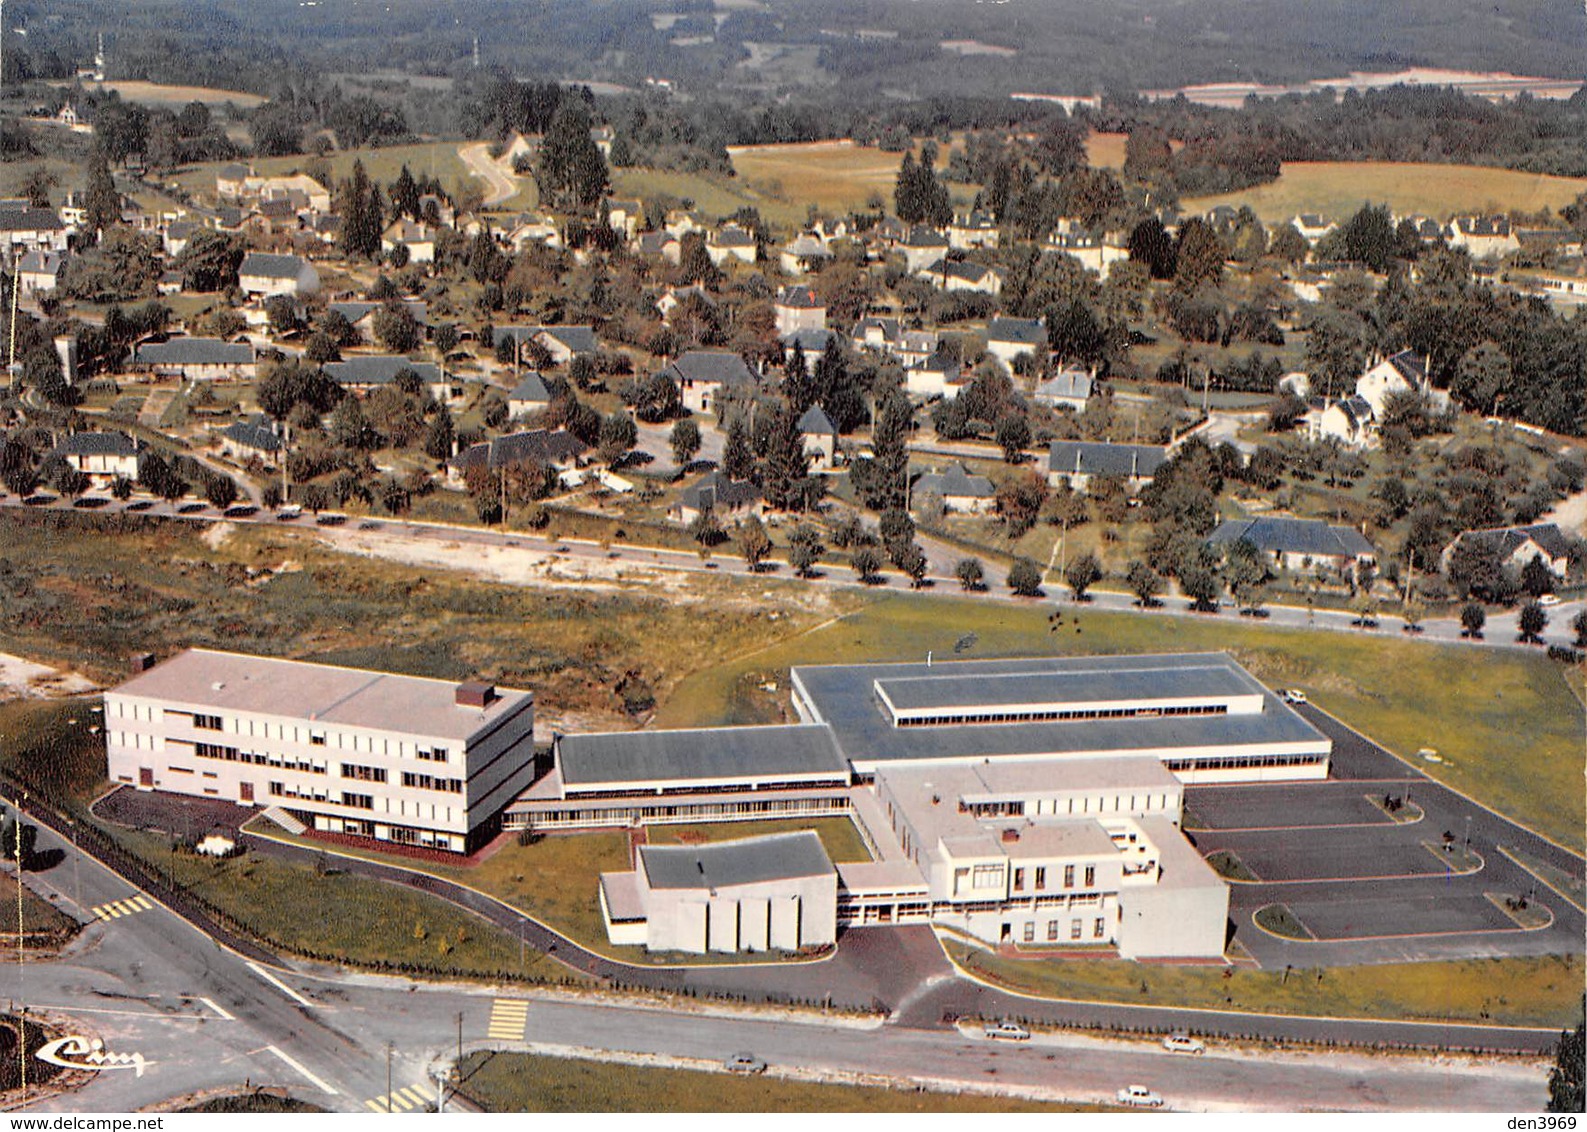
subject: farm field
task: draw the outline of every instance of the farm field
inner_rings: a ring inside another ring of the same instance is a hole
[[[873,193],[890,203],[902,155],[856,145],[845,139],[810,143],[729,148],[739,181],[768,218],[787,224],[802,223],[810,204],[824,211],[837,212],[863,209]],[[956,204],[966,204],[972,195],[964,187],[953,186]],[[947,147],[942,145],[938,165],[945,166]],[[701,201],[701,205],[708,213],[712,210]]]
[[[1185,213],[1206,211],[1218,205],[1249,205],[1266,224],[1286,221],[1303,212],[1319,213],[1342,221],[1365,204],[1387,204],[1398,215],[1421,213],[1441,219],[1460,213],[1493,211],[1559,209],[1587,189],[1587,179],[1562,178],[1483,166],[1380,162],[1285,163],[1278,181],[1242,191],[1184,200]]]
[[[266,101],[266,97],[246,92],[206,87],[162,84],[138,80],[114,80],[91,85],[95,88],[117,92],[125,101],[176,110],[196,100],[214,108],[230,102],[243,111],[254,109]],[[66,81],[50,85],[70,86]]]

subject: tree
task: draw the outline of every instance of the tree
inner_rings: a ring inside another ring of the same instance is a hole
[[[851,555],[850,566],[863,584],[876,584],[880,579],[880,571],[882,567],[882,557],[872,546],[859,546]]]
[[[55,487],[66,499],[73,499],[87,492],[92,483],[89,476],[68,464],[63,464],[55,479]]]
[[[328,422],[328,429],[332,442],[340,447],[356,450],[372,449],[380,446],[381,437],[372,426],[364,410],[363,403],[356,397],[349,397],[342,400],[331,413]]]
[[[124,502],[130,498],[134,489],[133,481],[122,475],[116,475],[113,479],[110,490],[112,495],[118,500]]]
[[[1549,619],[1546,611],[1542,605],[1536,601],[1530,601],[1523,606],[1518,617],[1519,638],[1522,642],[1534,644],[1541,643],[1543,634]]]
[[[242,239],[236,234],[204,229],[194,233],[174,262],[173,267],[182,273],[184,290],[202,292],[222,292],[238,285],[238,269],[247,251]]]
[[[880,517],[878,527],[883,546],[889,556],[896,564],[898,556],[903,549],[912,543],[915,533],[915,526],[907,513],[900,508],[893,508],[883,512]]]
[[[742,528],[739,540],[741,553],[752,574],[760,572],[763,563],[773,549],[771,540],[760,520],[752,515]]]
[[[1042,570],[1036,562],[1027,557],[1019,557],[1012,565],[1005,582],[1016,595],[1027,597],[1042,597]]]
[[[1475,639],[1481,639],[1487,617],[1486,608],[1479,602],[1468,602],[1462,606],[1459,617],[1463,628],[1463,636]]]
[[[598,449],[601,459],[610,465],[633,448],[637,441],[637,426],[631,417],[623,410],[617,410],[603,418],[600,428]]]
[[[799,577],[808,578],[812,576],[814,566],[825,550],[814,527],[801,523],[795,527],[790,537],[789,556],[790,563]]]
[[[1157,217],[1150,217],[1139,222],[1131,232],[1128,243],[1130,261],[1145,265],[1153,279],[1164,280],[1174,277],[1177,264],[1177,253],[1173,239]]]
[[[996,509],[1006,525],[1010,538],[1019,538],[1037,522],[1048,495],[1047,483],[1043,477],[1029,470],[1022,470],[1013,474],[997,487],[995,497]]]
[[[1556,577],[1539,555],[1535,555],[1523,566],[1520,576],[1520,583],[1522,591],[1535,598],[1555,591]]]
[[[416,222],[422,220],[419,188],[405,162],[390,189],[389,197],[394,215],[408,217]]]
[[[1028,422],[1023,415],[1011,414],[999,420],[996,430],[996,441],[1003,451],[1005,460],[1008,464],[1018,464],[1024,458],[1024,450],[1031,442],[1031,430]]]
[[[1583,1021],[1579,1021],[1573,1030],[1563,1030],[1555,1050],[1555,1063],[1549,1074],[1549,1100],[1546,1111],[1553,1113],[1581,1113],[1587,1108],[1587,1040],[1587,997],[1583,997]]]
[[[294,299],[285,295],[274,295],[265,300],[264,308],[272,330],[278,335],[290,335],[298,329],[299,323],[297,305]]]
[[[702,440],[698,424],[691,418],[684,418],[675,422],[669,436],[672,457],[675,464],[681,470],[691,463],[701,447]]]
[[[605,194],[609,181],[609,171],[591,135],[591,120],[587,109],[580,99],[566,98],[558,107],[543,138],[534,174],[541,200],[561,208],[590,214]]]
[[[1174,288],[1184,294],[1193,293],[1205,285],[1215,286],[1221,283],[1227,251],[1219,234],[1211,225],[1198,217],[1192,217],[1181,226],[1176,247],[1176,260],[1174,278]]]
[[[808,474],[808,460],[803,435],[798,426],[798,419],[792,406],[779,402],[769,409],[770,421],[766,450],[763,491],[767,504],[779,510],[802,510],[804,498],[803,488]]]
[[[421,338],[420,328],[413,314],[405,305],[398,303],[386,303],[376,310],[372,317],[372,327],[378,341],[389,353],[406,355],[417,349]]]
[[[1514,379],[1513,367],[1509,356],[1498,346],[1490,341],[1484,341],[1463,353],[1450,384],[1450,394],[1470,411],[1487,415],[1496,414],[1499,395],[1512,387]]]
[[[1199,612],[1216,611],[1218,599],[1222,592],[1222,582],[1215,570],[1202,562],[1194,562],[1180,569],[1179,580],[1181,589],[1192,601],[1192,607]]]
[[[974,557],[959,559],[955,566],[955,575],[965,591],[976,591],[984,588],[984,568],[979,559]]]
[[[1126,571],[1125,580],[1128,587],[1136,595],[1139,605],[1143,608],[1152,608],[1160,604],[1157,597],[1164,589],[1163,579],[1147,563],[1137,560],[1130,563]]]
[[[1577,648],[1587,648],[1587,610],[1582,610],[1573,617],[1571,624],[1575,636],[1573,644]]]
[[[894,558],[895,563],[902,572],[911,579],[912,588],[919,589],[924,585],[929,567],[927,556],[918,544],[911,542],[900,551]]]
[[[378,257],[381,247],[381,238],[384,227],[382,207],[378,187],[371,183],[361,159],[355,159],[348,179],[341,183],[339,207],[343,220],[339,246],[346,255],[373,259]]]
[[[239,497],[239,490],[235,481],[229,476],[216,474],[205,477],[204,494],[208,502],[217,509],[223,511],[233,505]]]
[[[736,415],[730,420],[724,444],[722,465],[724,473],[733,481],[749,480],[754,470],[754,457],[749,445],[748,432],[740,415]]]
[[[1074,602],[1081,603],[1088,601],[1087,591],[1094,584],[1102,579],[1104,575],[1099,562],[1093,553],[1088,552],[1075,558],[1069,562],[1064,572],[1065,581],[1072,591]]]
[[[94,240],[101,238],[104,232],[121,221],[120,195],[116,189],[110,171],[108,159],[103,147],[96,147],[90,157],[84,204],[84,227]]]

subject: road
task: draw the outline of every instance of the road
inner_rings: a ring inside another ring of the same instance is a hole
[[[490,156],[488,142],[477,142],[459,146],[458,155],[474,174],[484,179],[489,187],[483,202],[483,207],[490,208],[512,197],[518,192],[518,183],[515,175]]]
[[[1494,612],[1482,638],[1466,639],[1456,617],[1426,619],[1419,634],[1405,633],[1401,619],[1384,616],[1375,630],[1353,626],[1357,615],[1350,611],[1278,605],[1264,606],[1265,618],[1243,617],[1227,605],[1217,613],[1198,613],[1184,598],[1170,594],[1152,609],[1142,609],[1132,594],[1092,589],[1085,603],[1075,603],[1057,583],[1047,583],[1046,602],[1061,607],[1070,616],[1090,610],[1127,613],[1151,617],[1211,618],[1258,627],[1323,629],[1382,639],[1406,639],[1476,648],[1542,649],[1517,643],[1514,612]],[[537,559],[552,554],[569,561],[602,562],[618,566],[747,576],[752,572],[736,553],[719,553],[703,558],[697,552],[654,549],[616,544],[609,547],[570,539],[551,540],[530,531],[508,531],[381,518],[316,529],[333,545],[356,535],[359,539],[402,539],[520,550]],[[1014,596],[990,570],[985,590],[966,594],[948,565],[961,555],[952,548],[925,538],[922,542],[932,566],[924,589],[936,595],[969,600],[1034,605],[1036,600]],[[190,499],[178,504],[131,501],[150,517],[214,523],[223,517],[213,509]],[[1570,646],[1574,638],[1570,620],[1587,607],[1587,599],[1578,598],[1549,608],[1544,644]],[[863,586],[847,565],[823,564],[810,584],[845,587]],[[890,570],[864,589],[908,590],[908,579]],[[261,512],[227,521],[285,527],[272,514]],[[764,562],[759,576],[786,577],[791,573],[785,562]],[[111,500],[90,514],[119,513],[130,505]],[[23,506],[21,499],[8,495],[0,498],[0,508]],[[300,529],[314,527],[313,517],[305,515],[294,523]],[[70,509],[70,503],[59,499],[45,509]]]

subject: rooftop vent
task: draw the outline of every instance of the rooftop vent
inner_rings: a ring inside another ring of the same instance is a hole
[[[1020,833],[1018,829],[1012,828],[1007,828],[1002,831],[1001,836],[1002,843],[1017,843],[1020,839]]]
[[[494,684],[486,682],[472,681],[459,684],[456,689],[455,703],[460,706],[484,708],[490,706],[498,697]]]
[[[130,668],[133,673],[140,673],[150,670],[156,663],[155,653],[140,653],[133,655],[130,659]]]

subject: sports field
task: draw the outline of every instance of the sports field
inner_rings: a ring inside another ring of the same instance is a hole
[[[1231,193],[1187,199],[1182,204],[1187,213],[1204,211],[1219,205],[1250,205],[1265,223],[1284,222],[1305,211],[1344,220],[1365,204],[1387,204],[1396,215],[1425,214],[1440,219],[1464,213],[1557,210],[1587,189],[1587,179],[1556,177],[1481,166],[1416,163],[1364,162],[1285,163],[1277,182]]]

